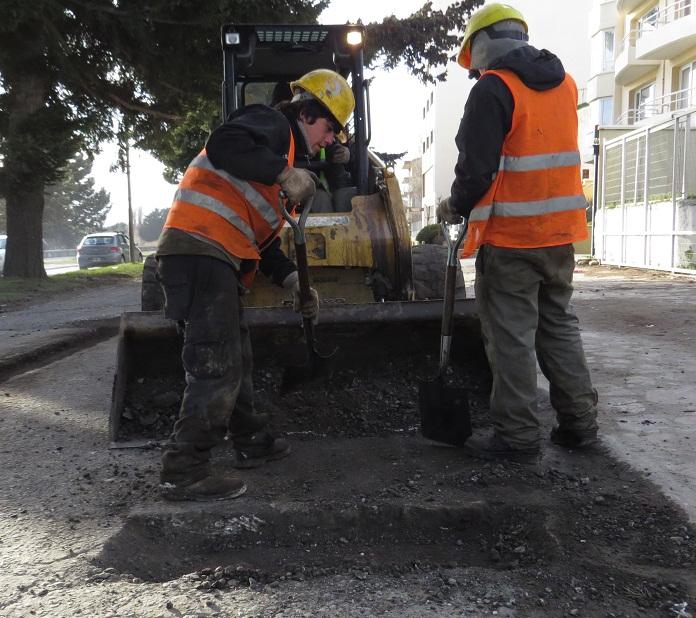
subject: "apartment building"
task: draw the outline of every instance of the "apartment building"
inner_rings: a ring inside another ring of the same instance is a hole
[[[475,82],[469,79],[468,72],[452,62],[446,66],[447,76],[445,81],[438,81],[429,87],[422,101],[420,124],[409,154],[410,161],[420,158],[422,196],[420,218],[411,225],[414,236],[423,225],[435,222],[435,209],[439,200],[449,195],[458,153],[454,142],[468,95]],[[584,28],[578,28],[578,23],[586,23],[594,0],[507,0],[521,11],[528,23],[530,32],[530,43],[540,48],[547,48],[559,56],[567,70],[574,76],[580,91],[581,101],[585,102],[586,92],[585,85],[590,77],[590,41]],[[592,134],[589,113],[586,109],[583,114],[587,119],[587,132],[590,154],[592,147]],[[452,0],[434,0],[432,8],[444,10]],[[591,165],[585,171],[588,178],[591,174]],[[410,182],[412,188],[418,183]]]
[[[588,92],[590,124],[600,125],[600,149],[593,252],[606,263],[691,272],[696,268],[696,104],[696,0],[595,0],[591,11],[590,32],[593,53]]]

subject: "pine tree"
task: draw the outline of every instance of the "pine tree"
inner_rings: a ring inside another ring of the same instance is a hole
[[[83,235],[101,230],[111,206],[109,194],[103,189],[95,191],[94,180],[90,175],[93,160],[85,155],[80,155],[69,162],[62,182],[47,188],[46,192],[43,225],[45,240],[52,246],[63,248],[74,247]]]

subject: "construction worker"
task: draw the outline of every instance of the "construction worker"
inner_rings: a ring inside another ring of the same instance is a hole
[[[528,45],[527,24],[520,12],[508,4],[488,4],[470,16],[457,61],[478,80],[469,95],[456,139],[459,154],[450,196],[437,207],[440,219],[453,223],[468,218],[468,229],[461,256],[476,256],[476,295],[487,354],[493,375],[490,403],[493,432],[470,437],[464,448],[470,455],[487,459],[535,460],[540,452],[536,360],[550,384],[550,399],[558,420],[550,440],[565,447],[584,448],[597,441],[597,396],[590,379],[576,317],[570,305],[574,259],[573,242],[586,239],[585,199],[581,188],[580,159],[577,142],[577,87],[554,54]]]
[[[165,315],[183,326],[182,360],[187,381],[177,422],[169,442],[163,448],[161,475],[161,494],[169,500],[202,500],[231,498],[245,493],[245,482],[232,471],[213,469],[210,464],[211,449],[228,434],[236,451],[237,467],[251,467],[287,455],[291,449],[286,440],[274,437],[266,428],[267,417],[254,410],[252,378],[252,352],[240,297],[251,286],[257,269],[295,295],[295,310],[314,320],[318,311],[318,296],[314,290],[312,302],[300,305],[297,266],[281,252],[278,234],[284,224],[279,198],[281,188],[289,205],[302,204],[315,193],[315,178],[309,171],[292,167],[298,150],[313,153],[332,143],[349,118],[355,105],[352,92],[346,81],[334,71],[318,70],[303,76],[295,83],[302,93],[301,101],[285,114],[266,105],[249,105],[231,113],[224,123],[212,132],[203,150],[189,165],[178,187],[159,242],[157,274],[165,293]]]
[[[312,207],[312,212],[317,213],[335,212],[335,207],[331,197],[334,191],[353,185],[350,173],[347,168],[351,158],[350,149],[339,141],[338,136],[335,141],[316,153],[309,152],[300,144],[295,153],[295,166],[309,169],[315,172],[319,180],[318,189]],[[271,97],[270,105],[289,115],[295,115],[292,108],[302,103],[303,93],[302,82],[305,77],[291,83],[284,81],[280,81],[275,84]]]

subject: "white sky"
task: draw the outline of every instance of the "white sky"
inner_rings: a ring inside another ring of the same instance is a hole
[[[366,72],[366,77],[374,77],[370,90],[372,129],[372,147],[379,151],[396,152],[406,151],[414,143],[418,142],[419,122],[426,90],[417,79],[409,75],[405,68],[398,68],[390,72]],[[546,47],[559,55],[582,87],[589,76],[589,59],[577,58],[567,43],[564,27],[559,27],[559,20],[570,27],[587,30],[587,14],[592,0],[507,0],[522,11],[529,23],[531,43],[538,47]],[[156,208],[169,208],[176,187],[165,182],[162,176],[162,166],[147,153],[131,151],[131,183],[134,214],[141,207],[145,215]],[[387,8],[393,3],[377,0],[334,0],[319,18],[325,24],[352,22],[362,19],[363,23],[378,21],[390,14],[405,17],[423,5],[426,0],[400,0],[395,8]],[[127,188],[125,175],[108,171],[116,156],[114,145],[105,145],[103,153],[96,157],[93,172],[98,187],[104,187],[111,195],[112,209],[106,220],[107,225],[127,221]],[[448,5],[455,0],[435,0],[434,7]],[[453,113],[460,115],[464,105],[462,100],[453,108]]]

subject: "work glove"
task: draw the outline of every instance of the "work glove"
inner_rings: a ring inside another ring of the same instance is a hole
[[[307,199],[315,194],[317,178],[315,174],[303,168],[296,168],[287,166],[276,179],[276,183],[279,184],[289,200],[293,204],[303,204]]]
[[[318,293],[315,289],[310,287],[311,300],[303,304],[300,300],[299,281],[298,271],[294,271],[286,277],[282,284],[284,288],[292,292],[293,296],[293,307],[294,311],[301,314],[303,318],[311,320],[314,325],[318,324],[319,302],[319,298]]]
[[[442,200],[437,207],[436,214],[438,220],[443,221],[451,225],[460,224],[463,219],[462,215],[453,210],[450,204],[451,198],[448,197]]]
[[[350,149],[347,147],[337,142],[330,146],[329,149],[328,158],[331,163],[338,164],[345,164],[349,163],[350,159]]]

